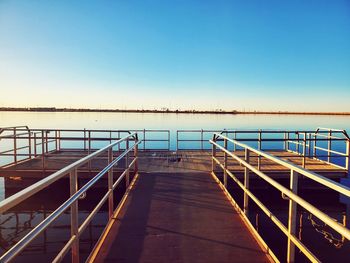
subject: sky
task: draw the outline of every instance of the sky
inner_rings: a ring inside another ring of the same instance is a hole
[[[196,0],[146,1],[52,1],[0,0],[0,107],[42,107],[148,109],[158,108],[211,110],[218,109],[228,110],[309,111],[350,111],[350,1],[297,0],[285,1],[220,1]]]

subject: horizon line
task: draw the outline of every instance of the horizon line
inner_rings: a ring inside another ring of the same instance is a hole
[[[164,113],[187,114],[269,114],[304,115],[349,115],[350,117],[350,112],[326,112],[316,111],[312,112],[304,111],[256,111],[258,110],[250,111],[228,110],[216,109],[218,110],[183,110],[177,109],[175,110],[167,108],[157,109],[112,109],[82,108],[67,108],[45,107],[0,107],[0,112],[20,112],[82,112],[117,112],[126,113]]]

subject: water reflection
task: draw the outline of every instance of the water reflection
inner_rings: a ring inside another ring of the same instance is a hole
[[[350,130],[350,116],[335,116],[291,115],[234,115],[186,114],[165,114],[143,113],[83,113],[75,112],[71,113],[39,112],[0,112],[0,122],[3,127],[10,126],[27,125],[31,128],[41,128],[80,129],[84,128],[91,129],[169,129],[173,131],[180,129],[273,129],[306,129],[313,130],[317,127],[329,127]]]
[[[28,262],[28,255],[32,261],[38,260],[44,262],[51,261],[68,240],[70,232],[70,213],[65,213],[47,230],[46,230],[36,239],[16,258],[15,262]],[[0,216],[0,244],[1,254],[15,244],[26,234],[30,231],[42,220],[53,211],[44,209],[43,210],[33,211],[11,211]],[[81,254],[82,258],[86,258],[94,246],[105,225],[102,223],[106,221],[107,213],[103,211],[96,215],[96,220],[88,226],[80,241]],[[80,211],[80,216],[86,218],[89,212],[86,211]],[[69,256],[66,256],[65,261],[70,262]]]
[[[67,199],[69,195],[68,178],[64,178],[54,183],[47,189],[41,191],[5,213],[0,215],[0,253],[2,254],[8,249],[15,244],[50,214]],[[28,262],[28,255],[32,261],[46,262],[52,260],[63,247],[70,238],[70,209],[60,216],[53,224],[36,239],[16,258],[15,262]],[[80,238],[80,251],[81,259],[85,260],[93,248],[101,234],[108,220],[108,213],[106,205],[101,208]],[[107,189],[107,180],[103,179],[101,183],[95,188],[88,190],[86,196],[79,200],[79,225],[86,219],[93,208],[99,201]],[[6,198],[22,188],[12,184],[7,184],[5,179],[5,186]],[[118,203],[125,190],[125,182],[116,188],[114,199],[116,204]],[[67,255],[63,261],[70,262],[70,255]],[[81,185],[85,184],[87,179],[80,181]]]

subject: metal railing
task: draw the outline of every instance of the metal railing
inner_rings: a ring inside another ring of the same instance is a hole
[[[285,138],[287,139],[286,144],[286,150],[297,154],[303,156],[303,161],[302,165],[305,169],[305,163],[306,157],[312,158],[338,167],[345,170],[349,172],[350,140],[346,130],[335,129],[329,128],[317,128],[315,132],[295,132],[294,134],[286,133]],[[343,151],[337,150],[333,148],[334,144],[331,142],[339,142],[344,143]],[[340,165],[334,162],[333,158],[345,158],[344,165]],[[322,147],[317,145],[317,142],[322,142],[327,144],[327,148]],[[326,155],[317,153],[321,151],[326,153]],[[291,144],[295,146],[294,150],[290,146]],[[292,134],[294,136],[293,140],[290,139]]]
[[[189,148],[187,147],[183,147],[182,144],[184,143],[188,145],[193,143],[196,145],[192,145],[189,147],[193,147],[190,149],[196,149],[203,150],[207,148],[206,146],[205,148],[205,143],[208,143],[208,138],[210,138],[214,132],[219,132],[222,130],[213,130],[195,129],[191,129],[189,130],[177,130],[176,133],[176,150],[185,150]],[[191,135],[190,134],[195,136],[195,138],[189,138],[188,135]]]
[[[8,262],[13,259],[46,229],[61,215],[70,207],[71,225],[71,234],[70,238],[52,262],[61,261],[68,251],[71,250],[72,258],[72,262],[79,262],[79,238],[102,206],[108,200],[109,219],[112,217],[114,210],[114,201],[113,197],[114,190],[124,178],[127,186],[129,185],[130,170],[133,168],[135,175],[138,171],[138,146],[140,142],[136,133],[132,133],[102,148],[79,160],[26,188],[0,202],[0,214],[22,202],[53,183],[69,174],[70,184],[70,198],[67,200],[34,228],[4,254],[0,258],[0,262]],[[106,174],[108,174],[108,190],[81,225],[79,225],[78,218],[78,199],[83,195],[102,178]],[[107,153],[108,157],[108,165],[78,190],[78,169],[99,156]],[[113,167],[119,163],[125,157],[125,169],[115,182],[113,180]],[[120,155],[114,157],[113,149],[122,143],[126,143],[125,150],[121,152],[116,152]],[[133,150],[133,160],[130,155]]]
[[[20,126],[16,127],[9,127],[0,129],[0,168],[5,168],[30,159],[40,157],[42,162],[42,170],[46,169],[46,159],[59,150],[61,154],[54,157],[60,159],[64,158],[67,159],[81,158],[79,151],[85,151],[88,155],[97,149],[96,145],[106,144],[118,139],[132,132],[137,132],[140,136],[141,143],[139,148],[142,150],[164,150],[168,151],[172,149],[172,145],[176,147],[176,150],[210,150],[210,145],[208,142],[213,133],[221,131],[207,129],[177,130],[175,138],[172,138],[170,130],[151,130],[147,129],[131,130],[92,130],[84,129],[80,130],[70,129],[30,129],[26,126]],[[316,131],[280,130],[268,130],[264,129],[256,130],[222,130],[222,134],[229,135],[235,140],[246,143],[260,150],[288,151],[295,154],[288,156],[283,156],[290,158],[301,158],[303,167],[306,167],[307,158],[315,159],[338,167],[348,172],[350,167],[349,162],[350,148],[349,137],[345,130],[317,128]],[[345,144],[341,147],[343,151],[338,150],[339,142]],[[236,145],[233,145],[232,150],[236,151]],[[72,154],[73,150],[77,150],[76,155]],[[322,144],[327,144],[328,147],[322,147]],[[66,156],[65,151],[71,151]],[[7,143],[7,148],[3,146]],[[276,151],[276,156],[279,156]]]
[[[87,155],[102,147],[101,145],[110,143],[133,132],[137,132],[140,137],[140,150],[150,150],[154,149],[161,150],[170,150],[170,130],[145,129],[135,130],[117,130],[59,129],[30,129],[26,126],[19,126],[17,127],[8,127],[0,129],[0,168],[5,168],[31,159],[40,157],[42,161],[42,169],[45,170],[46,158],[51,154],[60,151],[61,153],[58,158],[72,158],[81,157],[81,154],[74,155],[74,154],[65,155],[64,151],[80,150],[85,151]],[[120,144],[117,150],[121,150]]]
[[[240,212],[252,231],[258,238],[269,254],[273,257],[275,261],[279,261],[278,259],[255,229],[248,218],[249,206],[249,200],[255,201],[254,202],[286,236],[288,240],[287,251],[287,262],[294,262],[295,256],[295,246],[312,262],[320,262],[318,258],[306,247],[296,235],[296,226],[297,204],[318,218],[335,231],[350,241],[350,230],[314,206],[309,203],[298,195],[298,177],[303,176],[346,196],[350,198],[350,188],[296,165],[269,154],[261,150],[256,149],[224,135],[216,133],[210,141],[212,145],[212,175],[220,184],[224,191],[230,198],[239,212]],[[253,173],[262,179],[277,190],[281,192],[282,196],[289,199],[288,226],[286,226],[254,195],[250,189],[249,184],[250,173]],[[253,165],[251,161],[254,158],[265,158],[290,170],[290,187],[286,188]],[[228,176],[232,178],[237,185],[243,190],[243,210],[232,197],[227,190],[227,180]],[[244,167],[244,181],[242,182],[232,173],[228,167],[228,158],[232,159]],[[244,158],[240,157],[228,149],[229,142],[244,150],[245,154]],[[223,184],[219,181],[216,171],[217,164],[223,171]],[[223,162],[218,159],[220,158],[217,154],[218,149],[223,155]],[[251,153],[255,154],[253,157]]]

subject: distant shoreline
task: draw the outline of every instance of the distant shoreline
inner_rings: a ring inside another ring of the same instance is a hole
[[[126,113],[161,113],[190,114],[215,114],[219,115],[223,114],[225,115],[229,114],[233,115],[242,114],[256,115],[260,114],[269,115],[331,115],[350,116],[350,112],[307,112],[285,111],[240,111],[234,110],[230,111],[224,110],[172,110],[168,109],[160,110],[150,110],[144,109],[140,110],[136,109],[93,109],[71,108],[66,108],[44,107],[0,107],[0,112],[93,112]]]

